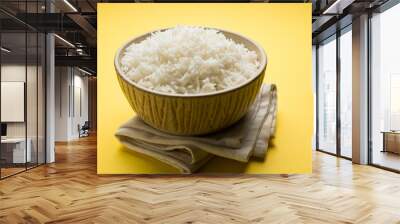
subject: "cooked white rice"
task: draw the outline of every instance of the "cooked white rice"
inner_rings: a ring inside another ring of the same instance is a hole
[[[213,29],[198,27],[182,26],[178,26],[161,32],[156,32],[140,43],[129,45],[123,53],[121,60],[121,66],[124,73],[132,80],[141,86],[145,88],[160,92],[179,94],[188,94],[207,93],[234,87],[239,85],[256,75],[259,64],[256,53],[249,50],[244,46],[226,38],[221,32]]]

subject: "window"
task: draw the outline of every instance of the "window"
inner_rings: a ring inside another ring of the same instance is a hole
[[[2,115],[0,121],[2,129],[2,137],[0,147],[0,178],[4,178],[37,166],[45,162],[45,71],[45,60],[46,56],[45,47],[46,42],[45,34],[29,26],[7,14],[0,12],[0,17],[10,22],[0,24],[0,82],[1,98],[0,111]],[[22,2],[18,2],[19,9],[18,13],[39,13],[44,2],[40,1]],[[0,6],[5,6],[13,2],[1,2]]]
[[[352,156],[352,26],[349,25],[318,45],[317,56],[317,113],[318,117],[317,126],[318,133],[317,138],[317,149],[326,152],[350,159]]]
[[[343,31],[340,37],[340,154],[345,157],[352,158],[352,37],[351,26],[350,26]]]
[[[394,74],[390,74],[390,105],[389,103],[390,110],[389,108],[390,113],[389,117],[390,123],[389,121],[390,126],[390,130],[396,131],[400,130],[400,99],[399,101],[400,93],[400,73],[396,73]]]
[[[400,20],[400,3],[381,13],[374,14],[371,20],[371,93],[370,103],[371,105],[370,117],[371,123],[370,128],[372,146],[370,154],[370,160],[372,164],[396,170],[400,170],[400,82],[400,65],[399,61],[400,43],[400,33],[398,28],[398,24]]]
[[[318,87],[318,143],[317,147],[320,150],[332,153],[336,153],[336,38],[334,37],[330,38],[324,43],[320,44],[318,48]]]

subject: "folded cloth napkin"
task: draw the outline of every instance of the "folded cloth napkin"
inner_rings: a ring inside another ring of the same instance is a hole
[[[115,134],[122,144],[129,149],[152,157],[175,167],[183,173],[190,173],[194,172],[207,162],[214,155],[247,163],[250,157],[264,158],[268,147],[269,139],[274,135],[277,106],[277,93],[275,84],[263,84],[263,85],[254,103],[247,114],[239,121],[230,127],[215,133],[199,136],[178,136],[165,133],[153,128],[145,123],[136,116],[131,119],[120,127]]]

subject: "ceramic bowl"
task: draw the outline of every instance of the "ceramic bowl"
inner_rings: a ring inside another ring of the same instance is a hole
[[[117,52],[115,56],[115,67],[119,83],[123,92],[131,107],[142,120],[151,126],[164,132],[176,135],[202,135],[212,133],[227,127],[233,124],[243,117],[255,100],[263,81],[267,62],[267,57],[262,47],[255,42],[239,34],[223,30],[217,29],[227,37],[238,43],[242,44],[250,50],[255,51],[258,57],[260,64],[256,74],[252,78],[240,85],[232,88],[214,92],[201,94],[182,95],[165,93],[153,91],[139,85],[127,77],[121,69],[120,60],[125,49],[133,43],[139,43],[145,39],[155,31],[150,32],[135,38],[124,44]]]

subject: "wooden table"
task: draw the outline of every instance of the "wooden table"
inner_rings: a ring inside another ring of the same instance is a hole
[[[390,152],[398,154],[400,154],[400,131],[384,131],[380,133],[384,134],[383,135],[383,148],[382,152]]]

